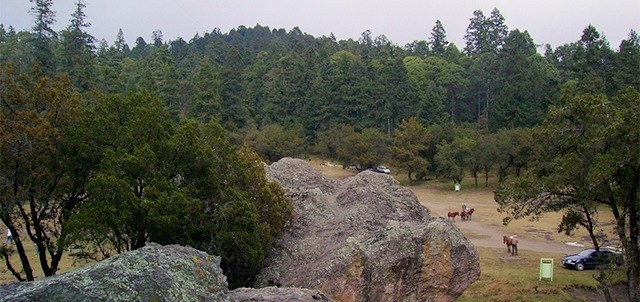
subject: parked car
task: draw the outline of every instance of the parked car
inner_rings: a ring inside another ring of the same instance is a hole
[[[620,252],[607,249],[601,249],[597,253],[595,249],[586,249],[577,254],[563,257],[562,262],[563,266],[580,271],[587,269],[594,269],[602,265],[611,264],[622,265],[622,256]]]
[[[375,170],[380,173],[390,174],[390,169],[384,166],[377,166]]]

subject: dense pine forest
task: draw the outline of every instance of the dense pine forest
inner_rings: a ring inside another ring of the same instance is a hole
[[[9,228],[27,227],[28,237],[51,256],[40,262],[46,274],[53,274],[64,248],[75,241],[93,242],[96,249],[87,257],[103,258],[117,252],[138,248],[148,241],[188,243],[223,256],[225,269],[233,286],[245,285],[268,249],[271,238],[280,235],[292,211],[279,190],[267,184],[253,151],[267,162],[287,156],[319,155],[360,170],[386,163],[415,182],[436,177],[458,182],[468,175],[487,184],[490,176],[497,175],[501,182],[526,171],[540,142],[538,127],[554,121],[547,115],[585,98],[599,104],[625,104],[620,110],[638,110],[640,82],[640,39],[634,30],[615,50],[596,28],[587,24],[577,41],[554,48],[541,46],[523,29],[510,29],[499,10],[472,12],[462,48],[448,42],[444,24],[436,21],[429,37],[401,46],[365,30],[358,40],[337,40],[332,34],[316,38],[299,29],[273,29],[263,25],[239,26],[226,34],[217,29],[190,38],[165,41],[160,29],[128,46],[123,30],[114,33],[115,41],[98,41],[89,33],[91,25],[80,0],[66,28],[56,33],[52,28],[56,18],[49,1],[35,1],[32,13],[36,18],[31,31],[19,31],[0,24],[0,92],[2,96],[2,159],[0,164],[3,208],[0,217]],[[174,226],[186,217],[199,217],[182,227]],[[25,275],[14,273],[18,279],[33,280],[28,268]],[[633,120],[623,119],[633,134]],[[240,244],[237,238],[238,228],[244,227]],[[242,223],[230,223],[230,217],[242,218]],[[606,132],[607,119],[598,121]],[[262,179],[254,189],[253,178]],[[211,221],[203,225],[193,221]]]

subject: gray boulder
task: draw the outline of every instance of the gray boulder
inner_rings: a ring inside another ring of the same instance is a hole
[[[63,274],[36,281],[14,284],[6,287],[1,301],[157,301],[229,301],[226,278],[220,268],[220,257],[210,255],[192,248],[174,245],[162,246],[153,243],[138,250],[112,257],[98,263]],[[12,289],[9,294],[6,289]]]
[[[265,287],[265,288],[256,289],[250,288],[239,288],[229,292],[230,300],[236,302],[280,302],[284,301],[291,302],[332,302],[324,294],[316,290],[312,290],[296,288]]]
[[[256,287],[274,286],[299,287],[319,290],[335,301],[453,301],[473,282],[479,278],[480,272],[478,255],[474,247],[452,223],[440,218],[431,218],[428,209],[420,204],[414,194],[388,175],[366,171],[342,181],[328,179],[302,160],[285,158],[265,168],[268,176],[282,185],[294,204],[296,218],[282,238],[276,241],[256,282]]]

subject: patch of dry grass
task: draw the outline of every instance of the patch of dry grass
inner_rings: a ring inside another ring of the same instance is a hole
[[[39,259],[36,253],[34,244],[27,238],[27,243],[23,242],[34,276],[36,280],[41,279],[44,277],[40,264]],[[63,273],[86,265],[86,262],[71,257],[68,252],[65,252],[59,264],[59,270],[57,274]],[[7,268],[3,259],[1,259],[2,263],[0,266],[0,284],[10,283],[17,281],[15,278]],[[15,269],[21,272],[24,278],[24,271],[17,252],[16,250],[10,257],[12,265]],[[10,244],[7,246],[15,250],[15,245]],[[0,229],[6,229],[4,225],[0,224]]]

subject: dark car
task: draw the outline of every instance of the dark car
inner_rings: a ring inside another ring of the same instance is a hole
[[[575,269],[579,271],[586,269],[594,269],[600,266],[608,264],[613,264],[620,265],[622,261],[621,254],[616,251],[605,249],[600,249],[597,253],[595,249],[586,249],[575,255],[569,255],[562,258],[562,263],[566,268],[570,268]]]

